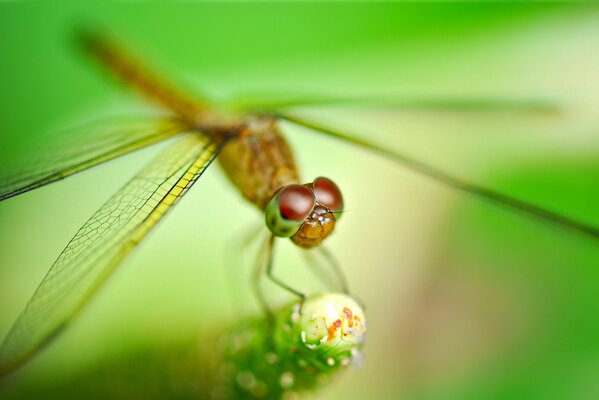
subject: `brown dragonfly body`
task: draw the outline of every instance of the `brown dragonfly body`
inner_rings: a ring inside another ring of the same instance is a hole
[[[219,141],[228,136],[230,139],[219,155],[220,164],[232,182],[241,192],[245,198],[263,210],[274,192],[282,186],[299,183],[299,176],[291,150],[279,131],[276,119],[268,116],[234,116],[219,112],[182,92],[148,71],[140,64],[114,45],[94,36],[84,38],[91,53],[124,82],[141,92],[145,96],[174,112],[190,128]]]
[[[330,179],[320,177],[309,183],[301,183],[292,152],[279,130],[278,121],[283,120],[378,154],[398,164],[455,190],[477,197],[536,219],[577,232],[595,240],[599,239],[599,227],[460,178],[392,149],[294,115],[284,110],[290,105],[301,105],[302,101],[288,104],[277,102],[241,113],[225,111],[193,97],[148,70],[118,46],[100,35],[85,33],[80,36],[86,51],[122,81],[171,112],[174,117],[144,118],[142,125],[112,127],[102,135],[90,134],[88,127],[84,127],[89,137],[80,137],[51,151],[45,148],[36,162],[10,172],[4,180],[0,179],[0,201],[52,183],[102,163],[167,139],[176,139],[163,153],[153,160],[105,203],[81,228],[61,253],[0,345],[0,377],[11,372],[34,355],[63,329],[84,307],[128,255],[187,192],[216,158],[230,180],[247,200],[264,212],[266,223],[272,234],[266,244],[267,255],[262,270],[278,285],[303,298],[302,294],[272,275],[272,251],[275,236],[287,237],[300,247],[318,249],[336,272],[340,270],[328,251],[320,244],[333,230],[343,207],[341,192]],[[547,112],[544,105],[490,102],[488,107]],[[337,273],[339,288],[347,293],[347,285],[341,273]],[[315,105],[314,101],[303,101],[308,105]],[[398,106],[411,105],[401,101]],[[438,102],[432,102],[433,108],[439,106]],[[259,300],[266,305],[259,292]]]
[[[300,184],[299,175],[291,149],[278,128],[278,119],[268,115],[235,115],[219,111],[185,94],[145,69],[142,65],[112,43],[95,36],[84,36],[86,47],[100,62],[125,83],[135,88],[145,96],[174,112],[189,129],[208,136],[215,142],[228,141],[219,153],[218,160],[229,179],[240,191],[245,198],[263,211],[276,192],[283,187]],[[317,204],[305,219],[304,223],[291,238],[297,245],[308,248],[318,245],[334,230],[335,216],[330,210]]]

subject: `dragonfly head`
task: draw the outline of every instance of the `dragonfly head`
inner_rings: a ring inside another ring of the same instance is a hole
[[[265,210],[266,225],[275,236],[284,237],[290,237],[295,244],[305,248],[309,248],[317,245],[323,241],[334,229],[338,214],[343,210],[343,200],[340,190],[332,180],[322,177],[318,177],[313,182],[302,185],[298,184],[291,184],[282,187],[274,193]]]

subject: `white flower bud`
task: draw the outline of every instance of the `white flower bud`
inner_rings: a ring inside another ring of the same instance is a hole
[[[333,355],[339,355],[357,350],[364,340],[366,329],[366,322],[363,310],[351,297],[341,294],[328,294],[308,300],[304,303],[300,323],[302,330],[302,340],[308,348],[334,350]]]

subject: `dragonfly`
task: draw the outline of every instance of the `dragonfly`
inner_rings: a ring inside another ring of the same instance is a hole
[[[285,140],[280,126],[282,121],[316,132],[379,155],[448,187],[522,214],[594,239],[599,239],[599,227],[452,175],[410,156],[350,133],[298,116],[292,111],[294,106],[358,102],[369,102],[374,99],[309,98],[248,104],[233,110],[225,110],[202,98],[196,98],[159,75],[114,39],[97,32],[78,32],[79,43],[88,55],[122,82],[169,112],[168,116],[121,122],[78,127],[75,132],[85,130],[92,133],[81,139],[75,135],[69,143],[54,150],[47,149],[24,168],[9,173],[0,183],[0,202],[58,181],[103,163],[164,141],[173,142],[106,202],[79,230],[56,260],[0,344],[0,376],[10,373],[33,357],[72,322],[125,259],[186,194],[215,160],[244,198],[262,212],[269,231],[262,271],[276,284],[303,299],[303,294],[275,276],[272,256],[276,238],[289,238],[297,247],[320,249],[326,257],[331,255],[322,244],[333,232],[343,212],[344,201],[341,190],[331,178],[319,177],[309,182],[302,182],[290,147]],[[499,101],[442,103],[384,99],[378,103],[396,107],[477,108],[542,108],[546,105]],[[347,285],[340,277],[342,290],[348,292]]]

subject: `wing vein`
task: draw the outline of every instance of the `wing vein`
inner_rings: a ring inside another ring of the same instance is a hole
[[[115,127],[105,126],[97,127],[85,125],[79,128],[74,137],[68,137],[61,140],[53,137],[54,141],[48,144],[40,143],[33,143],[37,148],[37,154],[21,166],[8,168],[12,175],[0,177],[0,201],[10,198],[60,180],[79,172],[171,137],[181,133],[186,129],[184,125],[175,119],[162,119],[141,123],[137,122],[132,126],[125,125]],[[107,129],[108,133],[99,131],[97,129]],[[86,132],[87,136],[81,135]]]
[[[197,133],[188,133],[155,159],[105,203],[78,231],[61,253],[40,284],[25,308],[4,339],[0,347],[0,376],[13,370],[39,350],[78,314],[123,260],[147,235],[166,214],[189,190],[215,158],[226,141],[215,142]]]

